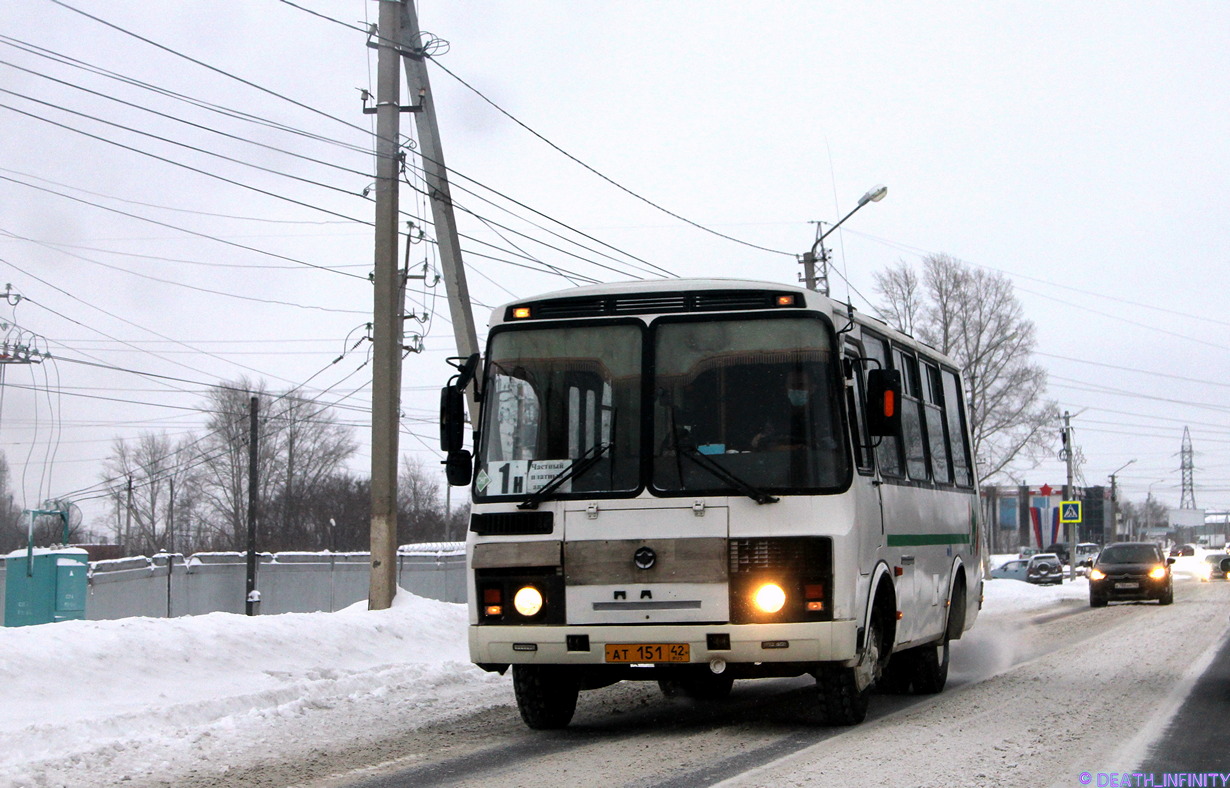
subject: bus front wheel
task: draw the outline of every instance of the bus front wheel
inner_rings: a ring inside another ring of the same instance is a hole
[[[866,718],[871,690],[880,676],[884,661],[882,637],[883,625],[882,616],[878,613],[872,616],[866,635],[866,646],[857,665],[849,667],[831,664],[822,664],[815,675],[821,706],[827,722],[831,725],[857,725]]]
[[[521,717],[529,728],[537,730],[559,729],[568,726],[574,714],[579,695],[580,686],[577,675],[571,669],[559,666],[513,665],[514,691]]]

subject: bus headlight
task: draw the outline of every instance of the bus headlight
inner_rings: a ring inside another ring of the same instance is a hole
[[[775,583],[766,583],[758,588],[753,595],[753,602],[757,609],[764,613],[773,614],[779,612],[784,606],[786,599],[785,591]]]
[[[516,592],[513,601],[514,608],[522,616],[527,618],[535,616],[543,609],[543,597],[540,591],[532,586],[524,586]]]

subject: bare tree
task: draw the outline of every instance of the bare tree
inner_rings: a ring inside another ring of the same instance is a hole
[[[443,501],[440,494],[440,474],[427,466],[421,459],[403,456],[402,469],[398,480],[399,542],[406,543],[442,541],[446,540],[447,534]]]
[[[899,260],[897,264],[884,272],[873,273],[876,291],[885,296],[885,302],[876,310],[884,320],[905,333],[913,335],[923,307],[917,273],[903,260]]]
[[[165,434],[144,432],[132,444],[118,438],[113,443],[111,456],[104,462],[103,478],[118,516],[113,526],[116,544],[124,544],[128,553],[150,555],[165,549],[189,550],[196,546],[183,539],[175,539],[175,533],[186,527],[191,519],[191,491],[194,481],[188,441],[177,443]]]
[[[315,531],[321,524],[308,518],[302,503],[304,494],[317,488],[338,471],[357,449],[357,445],[349,429],[338,424],[332,414],[317,403],[290,395],[282,395],[269,404],[264,440],[270,444],[272,462],[266,471],[270,474],[269,488],[274,497],[265,504],[266,535],[271,540],[266,549],[302,549],[316,541]]]
[[[886,300],[875,309],[882,318],[954,358],[964,375],[972,441],[981,480],[991,479],[1022,459],[1033,461],[1048,449],[1059,414],[1057,404],[1044,398],[1047,376],[1045,369],[1030,359],[1036,340],[1035,326],[1026,316],[1007,276],[977,269],[945,254],[924,257],[920,299],[916,274],[904,261],[876,276],[876,290]]]
[[[8,552],[25,545],[27,536],[20,507],[14,501],[10,485],[10,471],[4,454],[0,451],[0,552]]]
[[[260,399],[258,426],[258,535],[261,550],[303,549],[319,542],[320,521],[308,518],[303,502],[312,496],[313,491],[334,476],[358,448],[348,429],[338,424],[335,417],[323,406],[287,393],[275,396],[268,392],[263,381],[255,384],[243,378],[213,388],[209,395],[208,435],[198,443],[199,463],[202,469],[198,495],[216,528],[220,548],[242,549],[246,547],[249,469],[250,400],[253,395]]]

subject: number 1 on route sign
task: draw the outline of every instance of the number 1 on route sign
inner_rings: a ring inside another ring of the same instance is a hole
[[[1078,524],[1082,522],[1082,501],[1061,501],[1060,522],[1066,524]]]

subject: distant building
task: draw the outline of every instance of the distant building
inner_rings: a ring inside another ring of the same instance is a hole
[[[1066,529],[1060,522],[1060,506],[1063,500],[1062,487],[1045,484],[1038,487],[1025,485],[1010,487],[988,485],[982,486],[983,508],[988,524],[988,547],[992,553],[1014,553],[1025,547],[1040,550],[1056,542],[1066,542],[1068,538]],[[1109,504],[1109,490],[1101,486],[1076,488],[1074,498],[1082,502],[1082,519],[1077,530],[1077,541],[1105,544],[1112,531],[1109,522],[1111,508]]]

